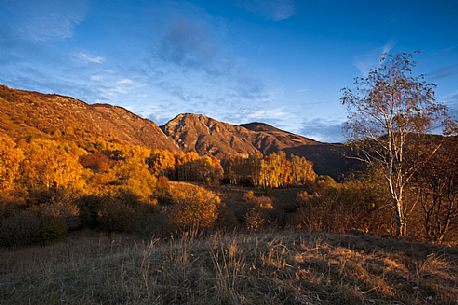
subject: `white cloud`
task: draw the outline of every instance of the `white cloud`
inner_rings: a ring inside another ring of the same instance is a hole
[[[247,120],[260,119],[282,119],[288,116],[290,114],[279,108],[276,109],[258,110],[251,113],[246,116]]]
[[[386,42],[382,47],[376,48],[371,50],[365,54],[357,57],[354,59],[353,64],[360,72],[363,76],[367,75],[369,71],[379,65],[380,61],[380,57],[385,54],[389,54],[394,47],[396,43],[392,40]]]
[[[132,85],[134,83],[131,79],[125,78],[122,79],[118,81],[117,82],[118,85]]]
[[[302,135],[306,137],[326,142],[341,142],[345,140],[342,130],[343,121],[326,118],[314,118],[302,122],[302,126],[298,132]]]
[[[103,80],[104,77],[102,75],[96,74],[94,74],[90,76],[90,80],[93,81],[99,81]]]
[[[75,53],[74,57],[79,60],[83,62],[88,63],[100,64],[104,62],[105,62],[106,58],[102,56],[94,55],[89,54],[84,52],[80,52],[76,54]]]
[[[43,0],[39,1],[31,0],[15,0],[13,1],[4,1],[1,5],[3,10],[7,12],[9,17],[14,20],[17,33],[21,38],[36,42],[41,42],[53,39],[64,39],[72,37],[75,27],[83,21],[87,10],[87,0],[74,1],[60,0]]]

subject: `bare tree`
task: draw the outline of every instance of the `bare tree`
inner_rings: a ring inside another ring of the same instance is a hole
[[[415,65],[411,54],[404,53],[396,55],[383,55],[380,59],[379,66],[370,71],[366,77],[358,77],[354,79],[354,88],[343,88],[341,102],[348,107],[348,120],[344,127],[350,140],[350,144],[358,151],[356,158],[370,165],[381,168],[386,179],[396,216],[396,236],[402,236],[406,235],[405,196],[405,190],[416,169],[415,163],[407,163],[406,156],[406,147],[416,136],[430,132],[433,128],[437,127],[436,123],[445,118],[446,107],[436,102],[434,92],[435,85],[425,82],[423,75],[415,76],[412,71]],[[434,149],[430,152],[434,154]]]

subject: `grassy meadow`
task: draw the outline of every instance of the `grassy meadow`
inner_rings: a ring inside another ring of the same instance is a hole
[[[458,304],[458,253],[456,249],[403,241],[363,236],[306,233],[292,230],[245,233],[185,234],[179,238],[142,240],[129,235],[93,233],[83,231],[73,235],[66,241],[40,247],[0,250],[0,298],[4,304],[197,304]]]

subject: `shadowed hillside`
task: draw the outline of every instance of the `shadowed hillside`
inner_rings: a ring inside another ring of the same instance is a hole
[[[162,129],[167,136],[174,139],[183,151],[195,151],[201,154],[209,153],[223,159],[236,153],[249,154],[260,152],[264,154],[283,152],[287,154],[295,154],[304,157],[312,162],[317,173],[321,175],[328,175],[334,178],[339,179],[358,167],[358,162],[345,157],[346,148],[341,144],[334,144],[321,142],[294,134],[263,123],[252,123],[241,125],[233,125],[215,120],[200,114],[185,113],[177,116],[166,124],[161,126]]]

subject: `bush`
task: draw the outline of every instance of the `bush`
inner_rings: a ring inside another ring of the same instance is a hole
[[[267,196],[259,196],[253,198],[252,203],[257,207],[263,209],[272,209],[273,207],[273,205],[272,198],[271,198]]]
[[[246,226],[249,230],[256,230],[260,229],[265,222],[265,215],[263,215],[262,210],[258,208],[251,208],[246,211],[244,218]]]
[[[174,228],[182,229],[189,228],[205,228],[211,226],[216,220],[218,216],[218,206],[220,202],[220,197],[210,191],[198,186],[186,183],[176,183],[171,185],[165,198],[160,198],[160,202],[164,207],[166,216],[170,225]]]
[[[104,200],[99,211],[98,210],[97,218],[98,224],[101,229],[111,232],[127,232],[131,231],[133,225],[136,220],[136,212],[134,208],[119,200],[113,199],[115,200]]]
[[[0,246],[20,246],[29,245],[35,243],[39,241],[40,231],[40,219],[38,216],[31,213],[27,211],[18,211],[0,220]]]
[[[62,217],[56,217],[48,215],[44,215],[40,217],[39,235],[39,239],[40,243],[47,243],[52,241],[64,239],[67,235],[68,231],[67,221]]]
[[[234,208],[228,207],[227,203],[223,203],[218,206],[218,226],[222,228],[236,228],[239,223],[235,213]]]
[[[304,206],[310,198],[310,196],[307,191],[297,192],[296,200],[297,206]]]
[[[243,200],[246,204],[245,209],[243,216],[243,220],[246,226],[250,230],[256,230],[262,227],[267,221],[271,220],[273,212],[273,205],[272,198],[267,196],[256,196],[253,191],[249,191],[243,196]]]
[[[313,231],[320,231],[340,233],[357,232],[385,235],[390,232],[392,225],[389,206],[389,202],[385,194],[371,184],[359,181],[345,182],[337,188],[333,187],[323,188],[320,192],[313,195],[304,192],[298,194],[297,199],[298,208],[295,213],[289,216],[288,223],[294,227],[307,228]]]
[[[271,209],[273,208],[273,203],[271,198],[267,196],[255,196],[254,192],[253,191],[249,191],[243,196],[243,200],[253,206],[258,208]]]
[[[249,191],[245,193],[243,197],[243,201],[248,202],[252,201],[253,199],[254,197],[255,199],[255,195],[253,191]]]
[[[98,225],[98,214],[101,208],[103,198],[99,196],[91,195],[87,196],[82,196],[74,202],[79,209],[79,218],[81,222],[84,227],[92,228],[96,228]]]

